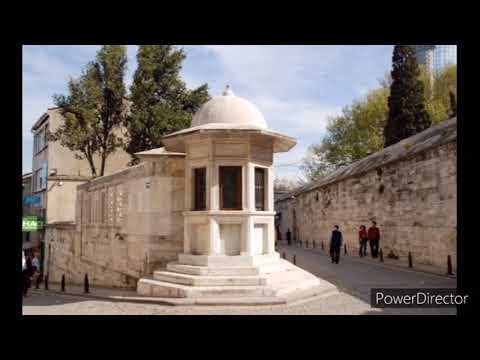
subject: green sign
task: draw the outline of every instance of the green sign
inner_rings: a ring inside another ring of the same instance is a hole
[[[25,232],[30,232],[37,231],[43,229],[44,222],[36,217],[37,216],[25,216],[27,217],[23,217],[22,226],[22,230]]]

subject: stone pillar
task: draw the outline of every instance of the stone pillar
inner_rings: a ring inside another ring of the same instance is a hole
[[[219,225],[215,219],[215,218],[211,217],[210,216],[208,225],[209,229],[209,237],[208,242],[209,240],[208,251],[208,255],[218,255],[220,251]]]
[[[244,237],[242,240],[242,244],[241,255],[253,255],[253,250],[254,230],[254,226],[253,217],[251,216],[247,216],[244,223],[244,229],[242,232],[242,236]]]
[[[219,200],[219,185],[218,170],[213,160],[210,163],[208,172],[209,174],[209,179],[208,186],[210,190],[210,206],[209,210],[215,210],[213,211],[219,210],[219,205],[220,207]]]
[[[271,254],[275,253],[275,232],[273,218],[267,225],[267,247],[266,252],[267,254]]]
[[[245,189],[247,196],[247,209],[250,211],[255,211],[255,171],[254,166],[253,164],[249,162],[246,167],[247,169],[247,174],[246,189]]]
[[[267,170],[267,182],[266,191],[267,195],[266,210],[269,211],[274,211],[274,183],[273,179],[274,175],[273,170],[273,166],[270,166]]]
[[[183,240],[184,246],[184,253],[187,254],[191,254],[191,246],[190,233],[189,228],[190,230],[190,225],[187,217],[185,217],[184,222],[184,242]]]

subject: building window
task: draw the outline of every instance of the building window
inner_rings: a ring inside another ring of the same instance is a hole
[[[193,210],[196,211],[206,210],[206,168],[194,168],[193,171],[193,193],[194,197],[193,202]]]
[[[264,168],[255,168],[255,207],[257,211],[265,211],[265,188],[266,172]]]
[[[47,126],[43,126],[34,136],[34,150],[35,154],[39,153],[41,151],[46,147],[48,143],[47,136]]]
[[[222,210],[242,210],[242,167],[238,166],[220,166],[219,169],[220,191],[220,205]]]

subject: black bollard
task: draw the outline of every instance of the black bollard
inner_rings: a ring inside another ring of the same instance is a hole
[[[45,276],[44,282],[44,286],[45,290],[49,290],[48,283],[48,272]]]
[[[89,293],[89,285],[88,274],[85,274],[84,283],[84,293]]]
[[[296,265],[296,254],[294,254],[293,259],[293,264]]]
[[[452,256],[448,255],[447,260],[447,267],[448,275],[453,275],[453,273],[451,257]]]
[[[39,274],[36,278],[35,283],[35,288],[38,289],[39,289],[40,285],[40,276]]]
[[[285,259],[286,259],[286,257],[285,250],[282,254],[282,258]]]
[[[63,273],[61,280],[61,291],[64,292],[65,292],[65,276]]]
[[[412,268],[413,266],[412,256],[411,252],[409,252],[408,257],[409,268]]]
[[[344,254],[347,255],[347,247],[345,242],[344,247]]]
[[[384,262],[383,254],[383,250],[381,248],[379,251],[379,258],[380,262]]]
[[[321,245],[321,249],[323,252],[324,248],[324,243],[322,240]]]
[[[315,242],[314,240],[312,244],[314,249],[315,249],[316,245],[315,246]]]

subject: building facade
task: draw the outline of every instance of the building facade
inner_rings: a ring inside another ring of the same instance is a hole
[[[457,45],[411,45],[414,49],[416,58],[419,65],[423,65],[432,75],[441,71],[447,67],[451,65],[457,65]]]
[[[87,160],[81,160],[76,157],[74,152],[63,146],[58,142],[49,141],[47,134],[56,130],[63,124],[64,119],[59,108],[49,108],[36,122],[31,129],[34,141],[32,161],[31,192],[35,200],[30,209],[30,214],[43,221],[46,226],[57,223],[74,223],[75,216],[76,187],[92,178],[90,167]],[[122,150],[118,150],[108,158],[105,171],[108,174],[125,167],[130,160],[130,156]],[[30,235],[33,241],[43,246],[45,239],[45,229]],[[96,165],[100,163],[100,158],[95,158]]]

